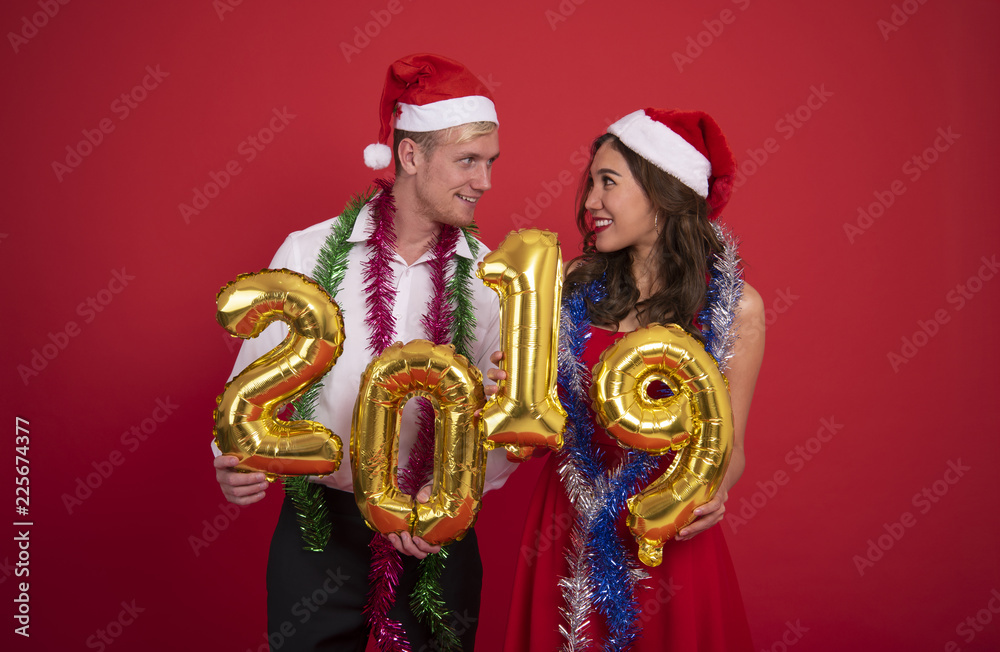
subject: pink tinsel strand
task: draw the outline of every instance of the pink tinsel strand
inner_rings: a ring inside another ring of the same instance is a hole
[[[460,230],[452,226],[443,226],[434,247],[433,255],[429,263],[431,267],[432,297],[428,304],[428,310],[421,322],[428,339],[438,345],[450,343],[454,315],[447,287],[447,270],[458,240]],[[432,405],[421,398],[418,422],[418,438],[410,452],[408,463],[399,475],[399,485],[401,490],[413,496],[430,480],[433,468],[435,441],[435,415]]]
[[[363,264],[365,290],[366,288],[367,322],[370,328],[368,349],[375,355],[379,355],[395,340],[395,322],[393,314],[394,299],[395,301],[391,264],[395,247],[395,232],[394,227],[395,207],[392,192],[392,182],[379,178],[375,182],[382,191],[372,202],[371,207],[374,223],[367,242],[373,251],[369,260]]]
[[[399,486],[401,490],[410,495],[415,497],[419,490],[432,478],[435,443],[435,412],[431,403],[425,399],[420,399],[418,422],[418,438],[411,450],[407,466],[399,470]]]
[[[401,623],[387,617],[395,601],[395,592],[402,569],[402,564],[398,554],[389,542],[380,535],[375,535],[370,544],[372,558],[369,573],[370,589],[365,611],[370,623],[372,634],[381,652],[410,652],[411,648]]]
[[[366,320],[370,330],[369,348],[377,356],[395,340],[395,323],[392,313],[395,298],[391,280],[390,264],[395,246],[394,217],[395,213],[390,181],[376,180],[383,192],[373,202],[372,210],[376,222],[368,240],[374,254],[364,267],[368,311]],[[370,591],[365,611],[381,652],[409,652],[411,648],[400,623],[387,617],[395,601],[395,592],[403,566],[397,552],[385,538],[376,533],[370,544],[372,559],[369,575]],[[431,261],[432,295],[426,316],[422,321],[427,337],[437,344],[449,343],[453,316],[450,298],[447,291],[447,268],[457,242],[459,230],[452,227],[444,227],[436,243]],[[418,435],[407,465],[399,471],[399,487],[408,494],[415,495],[430,476],[433,464],[434,440],[434,410],[429,402],[421,400]]]
[[[443,226],[434,247],[433,257],[430,262],[433,293],[428,306],[428,310],[421,322],[429,339],[438,345],[450,342],[453,317],[450,298],[447,288],[447,268],[458,239],[459,230],[451,226]]]
[[[369,333],[369,350],[375,355],[379,355],[395,340],[395,321],[393,316],[394,292],[391,281],[391,263],[395,247],[395,234],[394,225],[395,209],[391,182],[378,178],[375,182],[382,192],[370,203],[374,224],[368,236],[368,243],[372,250],[371,258],[363,265]],[[370,542],[371,560],[369,575],[370,590],[365,610],[374,637],[381,652],[410,652],[410,647],[401,623],[390,618],[388,614],[395,602],[395,593],[402,570],[402,564],[398,553],[386,539],[377,533]]]

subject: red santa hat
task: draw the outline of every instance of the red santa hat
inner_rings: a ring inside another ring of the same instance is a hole
[[[630,149],[660,169],[673,176],[707,200],[710,220],[717,218],[731,196],[736,164],[723,133],[712,117],[701,111],[664,110],[647,108],[627,115],[608,127],[607,132],[615,135]]]
[[[383,169],[392,162],[392,151],[387,145],[391,127],[405,131],[422,132],[435,131],[473,122],[487,121],[499,124],[493,98],[482,82],[461,63],[438,55],[430,54],[414,54],[400,59],[391,64],[388,70],[379,109],[380,126],[378,143],[367,146],[364,153],[365,164],[372,169]]]

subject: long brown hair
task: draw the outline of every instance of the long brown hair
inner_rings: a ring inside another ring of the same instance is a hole
[[[613,134],[603,134],[593,142],[589,162],[582,179],[577,199],[577,226],[584,239],[583,256],[577,259],[566,280],[566,292],[571,292],[574,286],[604,277],[607,298],[598,303],[587,301],[592,323],[615,328],[635,307],[640,326],[656,323],[677,323],[701,340],[701,335],[694,322],[697,314],[706,299],[709,256],[721,252],[723,248],[708,219],[707,201],[674,177],[661,170],[628,148]],[[631,173],[657,212],[662,228],[651,256],[657,278],[653,285],[653,294],[639,302],[640,293],[632,274],[633,247],[607,253],[598,252],[595,245],[596,235],[585,204],[594,182],[590,175],[590,166],[599,148],[607,143],[625,158]]]

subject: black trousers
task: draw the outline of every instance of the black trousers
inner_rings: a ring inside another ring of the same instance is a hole
[[[369,590],[370,542],[375,533],[366,526],[352,494],[324,487],[332,521],[332,535],[326,550],[321,553],[305,551],[291,499],[285,499],[271,543],[267,571],[268,640],[272,651],[288,652],[365,651],[370,630],[363,612]],[[479,614],[482,566],[475,534],[471,529],[462,541],[449,544],[450,551],[441,580],[443,599],[453,615],[451,625],[459,636],[464,650],[473,650]],[[430,631],[411,614],[409,596],[417,580],[417,559],[402,554],[403,567],[395,603],[389,617],[402,623],[413,652],[429,652],[436,649]]]

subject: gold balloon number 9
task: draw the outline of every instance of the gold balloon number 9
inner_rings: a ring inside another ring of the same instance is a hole
[[[290,332],[280,345],[252,363],[228,383],[217,401],[213,434],[222,453],[240,458],[237,470],[264,471],[269,477],[293,475],[323,475],[332,473],[340,466],[342,445],[340,439],[321,424],[311,421],[281,421],[275,416],[282,406],[302,395],[331,368],[343,351],[344,329],[340,309],[321,286],[303,275],[283,269],[241,275],[221,289],[217,297],[217,321],[231,333],[243,339],[255,337],[276,319],[286,322]]]
[[[640,492],[626,501],[630,512],[626,522],[639,543],[639,559],[649,567],[661,564],[663,544],[694,519],[693,510],[713,497],[725,474],[733,444],[733,424],[731,404],[726,382],[715,361],[700,343],[678,326],[654,324],[625,336],[602,353],[600,363],[594,368],[591,395],[594,410],[601,425],[624,446],[659,454],[674,450],[678,452],[667,470]],[[648,388],[655,380],[665,383],[675,395],[664,399],[650,399]]]

